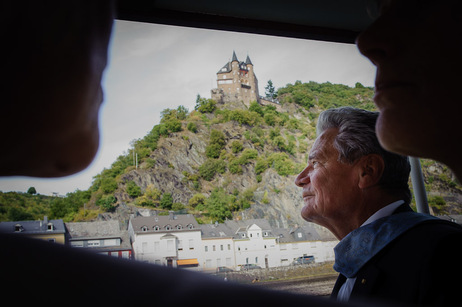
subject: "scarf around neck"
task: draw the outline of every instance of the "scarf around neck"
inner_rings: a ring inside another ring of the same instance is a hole
[[[341,240],[334,249],[335,257],[335,263],[333,269],[349,278],[355,277],[359,270],[373,257],[391,242],[409,229],[425,221],[432,220],[436,220],[437,218],[429,215],[412,212],[405,212],[384,217],[364,226],[358,228],[354,230]]]

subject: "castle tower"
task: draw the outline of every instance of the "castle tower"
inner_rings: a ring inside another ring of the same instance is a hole
[[[221,68],[217,73],[217,89],[212,89],[212,98],[218,102],[223,103],[234,101],[235,102],[239,102],[241,101],[248,106],[249,106],[252,101],[259,101],[258,81],[255,75],[253,65],[248,54],[245,62],[240,62],[237,57],[234,51],[233,52],[232,59]]]

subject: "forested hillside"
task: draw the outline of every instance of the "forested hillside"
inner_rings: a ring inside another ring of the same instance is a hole
[[[265,105],[254,102],[248,107],[239,102],[223,105],[209,99],[197,97],[195,109],[190,111],[182,106],[175,109],[165,109],[161,115],[161,121],[144,138],[133,141],[132,146],[107,169],[96,175],[89,191],[77,191],[62,198],[16,193],[0,193],[0,220],[39,219],[45,214],[52,218],[62,218],[66,221],[92,220],[98,217],[108,219],[113,217],[125,222],[129,215],[144,209],[157,210],[159,214],[168,214],[169,210],[188,212],[194,214],[199,222],[207,223],[235,218],[267,217],[274,226],[287,226],[303,222],[300,216],[302,201],[300,190],[293,183],[295,177],[305,166],[309,149],[315,138],[315,125],[317,117],[322,110],[346,105],[373,110],[373,89],[365,87],[358,83],[352,88],[344,85],[298,81],[279,89],[276,94],[280,104]],[[451,172],[443,165],[430,161],[423,161],[425,178],[433,211],[438,214],[460,213],[462,189],[456,182]]]

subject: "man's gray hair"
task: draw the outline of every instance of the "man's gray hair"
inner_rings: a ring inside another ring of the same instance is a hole
[[[410,169],[410,164],[407,157],[389,152],[382,148],[376,135],[375,128],[376,123],[379,113],[350,107],[343,107],[324,111],[319,116],[317,124],[317,134],[319,135],[326,130],[330,128],[338,128],[338,133],[333,144],[339,153],[339,161],[351,164],[363,156],[370,154],[378,154],[384,159],[385,168],[379,183],[383,188],[394,194],[398,194],[404,199],[406,203],[410,203],[411,199],[411,195],[408,184]]]

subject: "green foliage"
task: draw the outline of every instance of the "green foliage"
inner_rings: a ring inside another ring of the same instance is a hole
[[[114,212],[115,209],[114,204],[115,204],[117,200],[116,199],[113,195],[108,195],[104,196],[96,202],[96,206],[97,205],[103,210],[107,212]]]
[[[265,88],[265,93],[266,97],[273,99],[276,97],[277,97],[277,93],[272,81],[270,80],[269,80],[266,87]]]
[[[230,161],[228,165],[228,170],[229,168],[230,173],[235,174],[242,174],[243,172],[243,170],[241,164],[240,164],[238,159],[233,159],[235,160]]]
[[[135,199],[135,203],[136,205],[146,207],[155,207],[159,204],[162,194],[160,190],[156,188],[151,184],[152,185],[148,185],[146,189],[144,194]]]
[[[259,175],[269,168],[269,163],[268,159],[262,158],[258,158],[255,167],[255,172],[258,176]]]
[[[264,114],[263,108],[257,101],[253,101],[250,103],[249,110],[257,113],[261,116],[265,115]]]
[[[160,207],[163,209],[169,210],[172,209],[173,203],[173,198],[171,193],[164,193],[160,201]]]
[[[27,191],[27,193],[32,195],[37,194],[37,192],[35,188],[36,187],[30,187]]]
[[[236,140],[232,142],[231,147],[233,153],[237,153],[243,150],[243,146],[242,143]]]
[[[296,169],[295,164],[292,159],[290,159],[288,155],[285,153],[275,153],[271,155],[270,155],[268,159],[269,164],[273,167],[280,176],[285,176],[297,174],[297,170]]]
[[[242,125],[246,125],[253,126],[259,124],[261,116],[257,112],[253,111],[237,109],[235,110],[230,111],[229,115],[229,119],[237,122]]]
[[[268,197],[268,192],[269,191],[265,190],[262,200],[263,203],[265,204],[269,204],[270,202],[269,198]]]
[[[185,206],[181,203],[176,203],[178,202],[174,203],[173,202],[172,209],[174,211],[179,211],[185,209]]]
[[[225,138],[225,137],[222,131],[216,130],[212,130],[210,136],[210,142],[208,146],[206,148],[206,156],[210,158],[218,158],[220,155],[221,151],[224,147],[226,143]]]
[[[216,107],[216,101],[212,100],[213,99],[208,99],[200,97],[200,95],[197,95],[195,110],[196,110],[202,113],[211,113],[215,111]]]
[[[117,188],[117,183],[114,177],[103,177],[101,181],[100,190],[105,194],[109,194],[114,192]]]
[[[215,188],[212,192],[209,198],[206,199],[205,204],[206,209],[210,218],[215,221],[222,222],[232,217],[230,206],[233,202],[234,198],[230,195],[225,192],[223,188]]]
[[[244,165],[250,162],[250,160],[253,160],[257,158],[258,156],[258,151],[254,149],[246,148],[242,153],[238,159],[239,163],[239,164]]]
[[[195,208],[199,205],[204,205],[205,203],[206,197],[201,193],[196,193],[198,194],[194,194],[193,197],[190,198],[188,202],[189,206],[193,207],[191,208]]]
[[[375,110],[375,106],[373,102],[373,89],[371,88],[365,87],[358,83],[356,84],[355,88],[351,88],[345,85],[337,84],[333,84],[328,82],[320,84],[315,82],[303,83],[296,81],[295,84],[288,84],[286,87],[278,89],[278,98],[281,103],[295,103],[309,109],[315,106],[322,109],[336,108],[342,106],[351,106],[371,110]]]
[[[222,160],[216,159],[207,159],[199,168],[199,173],[202,178],[208,181],[210,181],[214,178],[215,174],[219,173],[221,174],[225,172],[226,170],[226,164],[227,163]]]
[[[196,123],[193,122],[189,122],[187,125],[187,129],[192,132],[195,133],[197,132],[197,127]]]
[[[130,197],[136,198],[142,194],[141,189],[134,181],[129,181],[126,186],[126,191]]]

